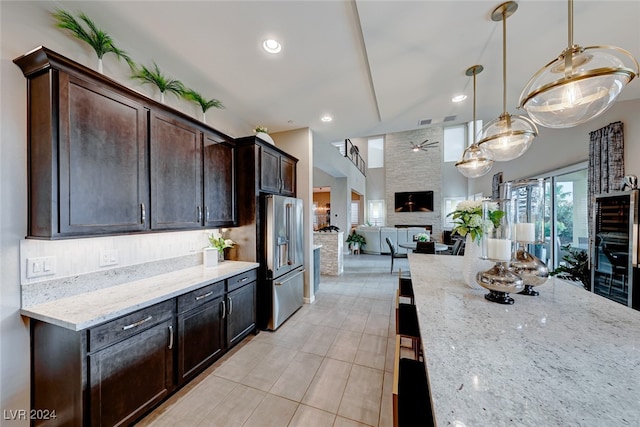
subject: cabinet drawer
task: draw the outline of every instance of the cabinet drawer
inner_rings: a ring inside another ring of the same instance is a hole
[[[235,289],[239,288],[257,279],[257,271],[258,270],[254,269],[227,279],[227,291],[231,291]]]
[[[219,281],[182,295],[178,297],[177,307],[178,313],[182,313],[206,303],[224,294],[225,290],[223,281]]]
[[[92,352],[118,341],[138,333],[158,323],[173,317],[175,300],[172,299],[124,316],[117,319],[90,329],[89,332],[89,351]]]

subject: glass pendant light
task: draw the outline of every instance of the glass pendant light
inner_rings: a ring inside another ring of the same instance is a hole
[[[568,28],[568,46],[558,57],[536,73],[526,85],[520,97],[520,108],[524,108],[532,120],[540,125],[551,128],[566,128],[576,126],[600,115],[611,106],[624,87],[638,75],[640,68],[638,61],[626,50],[611,46],[592,46],[584,48],[573,44],[573,0],[568,0],[569,23]]]
[[[512,160],[524,154],[538,134],[537,126],[527,117],[518,115],[510,115],[506,110],[506,21],[519,7],[515,1],[509,1],[498,6],[491,15],[492,21],[502,21],[503,25],[503,112],[498,118],[493,120],[483,127],[478,145],[487,149],[492,152],[495,161],[507,161]]]
[[[474,65],[466,70],[466,76],[473,76],[473,86],[474,90],[473,103],[473,143],[463,152],[462,159],[455,164],[456,167],[461,174],[468,178],[476,178],[487,174],[491,169],[493,165],[493,158],[490,152],[476,143],[476,75],[483,71],[483,65]]]

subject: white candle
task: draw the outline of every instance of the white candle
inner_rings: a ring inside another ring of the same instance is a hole
[[[500,261],[510,261],[511,257],[511,239],[488,239],[487,244],[488,258],[493,260]]]
[[[516,240],[520,242],[535,242],[535,225],[532,223],[517,223],[515,231],[516,231]]]

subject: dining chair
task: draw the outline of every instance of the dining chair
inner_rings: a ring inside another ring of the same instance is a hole
[[[394,260],[397,258],[407,258],[407,254],[398,254],[395,248],[395,246],[391,239],[387,236],[386,241],[386,242],[389,248],[391,256],[391,267],[390,274],[393,274]]]
[[[435,248],[435,243],[431,241],[419,241],[417,242],[416,243],[416,248],[414,252],[416,253],[427,254],[434,254],[436,253]]]

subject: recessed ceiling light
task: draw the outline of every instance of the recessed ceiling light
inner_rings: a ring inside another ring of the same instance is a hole
[[[457,103],[462,101],[466,99],[468,97],[465,95],[457,95],[452,98],[452,102]]]
[[[276,40],[272,39],[268,39],[263,42],[263,49],[269,53],[278,53],[281,51],[282,47],[280,43]]]
[[[331,122],[333,120],[331,116],[327,115],[326,115],[321,118],[321,121],[326,122]]]

